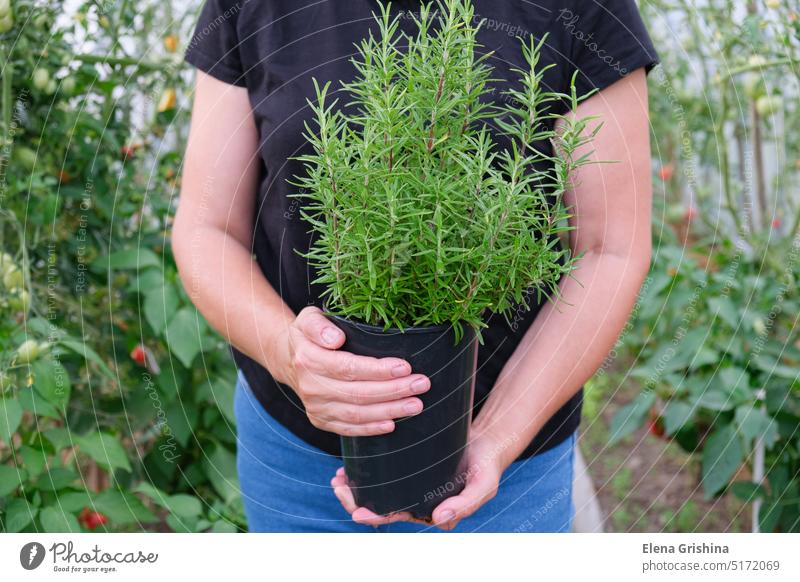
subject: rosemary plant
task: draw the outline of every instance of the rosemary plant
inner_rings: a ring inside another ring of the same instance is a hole
[[[460,334],[462,324],[481,330],[486,309],[507,315],[519,305],[529,309],[531,296],[557,298],[559,278],[573,270],[575,259],[560,243],[557,234],[568,229],[569,211],[561,201],[574,169],[589,162],[587,153],[578,157],[575,151],[592,139],[597,130],[585,136],[588,118],[549,113],[551,103],[563,98],[574,107],[579,103],[572,81],[571,95],[547,92],[541,84],[546,69],[538,67],[544,40],[521,42],[528,70],[517,70],[522,88],[511,90],[497,104],[484,98],[490,91],[491,69],[479,52],[474,11],[469,0],[442,0],[437,8],[425,3],[415,19],[415,35],[404,34],[386,6],[377,17],[380,34],[366,37],[358,47],[356,80],[342,87],[351,100],[342,107],[328,99],[330,83],[321,87],[315,79],[316,101],[309,100],[317,127],[306,124],[306,135],[314,151],[302,157],[307,174],[294,182],[307,200],[302,214],[311,225],[315,240],[305,256],[318,271],[329,311],[361,322],[397,328],[452,323]],[[488,125],[492,123],[511,140],[511,147],[499,148]]]

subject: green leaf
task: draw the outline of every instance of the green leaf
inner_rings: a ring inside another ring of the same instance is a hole
[[[753,482],[747,481],[736,481],[731,486],[731,492],[739,499],[745,502],[750,502],[758,498],[765,498],[767,494],[762,486]]]
[[[89,493],[85,491],[69,491],[59,494],[57,498],[58,500],[57,505],[67,512],[74,513],[80,512],[83,508],[90,507],[92,502]]]
[[[94,432],[84,436],[79,436],[74,439],[82,452],[88,455],[102,466],[111,469],[123,469],[130,472],[132,469],[125,450],[117,438],[107,433]]]
[[[614,416],[611,422],[609,444],[613,444],[636,430],[643,425],[649,411],[655,401],[655,394],[652,392],[642,392],[629,404],[620,408]]]
[[[667,403],[663,414],[665,431],[667,435],[671,435],[683,428],[691,421],[696,408],[683,401],[672,400]]]
[[[712,311],[713,315],[717,316],[729,326],[733,329],[737,329],[740,325],[740,318],[737,310],[730,298],[723,296],[716,297],[708,298],[708,304]]]
[[[240,493],[239,483],[237,475],[235,455],[220,444],[216,444],[209,455],[203,457],[203,467],[206,475],[214,488],[226,503],[230,503],[236,499]]]
[[[69,469],[58,467],[54,467],[49,470],[38,477],[36,483],[40,489],[48,491],[57,491],[64,488],[72,486],[78,479],[78,474]]]
[[[35,478],[43,472],[47,464],[46,454],[40,449],[25,445],[19,449],[19,454],[30,477]]]
[[[236,426],[236,420],[234,412],[234,399],[236,383],[235,379],[222,376],[215,379],[211,386],[211,392],[215,402],[224,416],[230,424],[234,427]]]
[[[97,365],[102,373],[111,380],[117,380],[116,376],[102,359],[99,354],[86,344],[77,340],[66,338],[59,341],[59,344],[69,349],[82,357],[88,361]]]
[[[149,290],[146,294],[143,307],[146,319],[156,334],[161,335],[166,328],[168,323],[179,306],[179,299],[173,285],[168,283],[161,287]]]
[[[24,389],[19,391],[18,396],[18,400],[24,411],[40,416],[57,419],[61,419],[62,417],[58,410],[43,397],[32,389]]]
[[[778,440],[778,430],[777,423],[770,417],[766,413],[760,406],[755,406],[751,404],[747,404],[737,407],[734,419],[739,431],[747,443],[751,443],[760,437],[763,437],[765,446],[769,449]]]
[[[27,480],[27,473],[24,469],[13,466],[0,465],[0,497],[4,497],[9,495],[15,491],[21,484]]]
[[[66,532],[77,533],[81,531],[80,525],[74,515],[60,510],[55,507],[44,507],[39,514],[39,520],[45,532],[52,533]]]
[[[71,390],[71,385],[67,372],[59,362],[49,359],[36,361],[31,367],[34,379],[34,386],[38,393],[40,394],[58,410],[63,411],[69,401]]]
[[[68,429],[59,427],[45,430],[43,433],[45,437],[53,446],[57,451],[73,445],[72,436]]]
[[[706,498],[710,498],[725,487],[739,468],[744,458],[744,452],[741,441],[733,426],[728,424],[714,431],[708,439],[703,450],[702,465],[702,482]]]
[[[193,496],[185,494],[167,495],[149,483],[143,482],[134,487],[134,492],[140,493],[148,497],[154,502],[170,511],[170,513],[174,514],[182,518],[193,518],[202,515],[202,504],[200,500]]]
[[[204,324],[194,309],[186,307],[176,313],[168,325],[166,332],[166,339],[171,352],[176,356],[185,367],[189,368],[201,349],[201,338],[204,331]]]
[[[195,533],[196,531],[197,520],[194,518],[182,518],[174,514],[169,514],[166,519],[167,525],[171,528],[173,532],[180,533]]]
[[[178,494],[167,497],[166,502],[167,509],[173,514],[185,519],[199,517],[202,513],[202,505],[199,499],[190,495],[182,494]]]
[[[115,270],[142,269],[150,267],[160,267],[161,261],[155,253],[149,249],[145,248],[134,248],[115,252],[108,256],[99,257],[91,264],[92,271],[101,273],[107,271],[108,269]]]
[[[735,407],[736,403],[728,394],[717,388],[708,388],[695,399],[695,405],[704,408],[715,411],[724,411],[731,410]]]
[[[214,523],[210,531],[214,533],[236,533],[240,530],[236,525],[230,522],[223,520],[219,520]]]
[[[753,362],[757,368],[773,376],[794,380],[798,379],[800,376],[800,368],[781,364],[776,358],[765,355],[761,355],[753,359]]]
[[[694,370],[698,369],[710,364],[715,364],[719,362],[720,356],[718,352],[706,346],[702,346],[692,358],[689,364],[689,369]]]
[[[19,426],[22,419],[23,410],[16,398],[5,398],[0,400],[0,441],[11,444],[11,436],[15,433]]]
[[[28,504],[28,502],[20,498],[14,498],[7,503],[3,523],[6,533],[15,533],[20,532],[32,523],[37,514],[38,509]]]
[[[759,512],[759,530],[765,533],[770,533],[774,531],[783,511],[783,507],[779,500],[770,500],[762,505]]]
[[[93,509],[107,516],[110,522],[108,526],[119,526],[133,524],[150,523],[156,520],[155,516],[146,508],[138,498],[131,494],[113,489],[109,489],[96,496],[93,500],[94,505]]]

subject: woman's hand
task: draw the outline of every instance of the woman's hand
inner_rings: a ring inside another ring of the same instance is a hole
[[[275,344],[268,368],[276,379],[291,386],[302,400],[311,423],[319,429],[347,436],[367,436],[389,433],[394,430],[394,419],[419,414],[424,404],[416,396],[430,390],[430,380],[425,376],[412,373],[409,363],[399,358],[375,358],[356,355],[338,350],[345,342],[345,335],[317,307],[307,307],[301,311]]]
[[[471,515],[496,495],[502,474],[505,468],[502,458],[503,446],[490,438],[479,436],[470,441],[466,453],[466,468],[462,474],[466,485],[459,495],[446,499],[435,508],[432,517],[433,524],[446,531],[454,529],[462,519]],[[340,468],[330,482],[336,496],[355,522],[365,525],[377,526],[402,521],[428,523],[414,518],[407,512],[400,512],[385,516],[378,515],[366,508],[357,506],[350,488],[343,468]]]

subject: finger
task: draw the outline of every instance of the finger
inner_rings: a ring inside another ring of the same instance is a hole
[[[329,419],[333,421],[339,421],[354,425],[358,425],[413,416],[423,412],[423,402],[417,398],[408,398],[394,402],[360,406],[353,404],[333,403],[329,409]]]
[[[395,428],[395,423],[390,420],[357,425],[336,421],[324,421],[324,430],[347,437],[366,436],[373,436],[391,433]]]
[[[406,379],[411,373],[411,366],[403,359],[390,357],[384,358],[378,358],[357,355],[343,351],[334,351],[320,348],[316,346],[307,346],[302,358],[306,366],[309,370],[331,378],[349,382],[358,381],[387,381],[401,378]]]
[[[344,467],[340,467],[331,481],[331,485],[337,498],[343,506],[353,517],[354,521],[367,525],[381,525],[403,521],[407,521],[419,523],[426,523],[417,519],[407,512],[399,512],[386,516],[380,516],[365,508],[359,508],[356,503],[344,470]]]
[[[347,382],[325,379],[325,392],[319,395],[331,403],[347,404],[359,406],[366,406],[382,404],[390,404],[394,405],[400,402],[406,403],[408,399],[418,400],[416,397],[430,390],[430,382],[427,377],[420,375],[415,375],[401,381],[367,382],[363,381],[357,382]]]
[[[347,480],[344,474],[339,475],[337,471],[337,475],[331,480],[331,485],[333,488],[335,495],[345,510],[352,515],[358,508],[353,496],[352,491],[348,485]]]
[[[410,521],[413,519],[410,513],[406,512],[398,512],[384,516],[376,514],[368,509],[363,507],[359,507],[351,514],[354,522],[364,525],[376,526],[385,525],[401,521]]]
[[[468,484],[459,495],[447,499],[435,508],[432,517],[435,524],[442,529],[450,530],[456,527],[460,520],[471,515],[496,494],[496,485],[488,480],[484,481],[477,478]]]
[[[330,350],[337,349],[342,346],[345,340],[345,334],[327,318],[319,308],[313,306],[309,306],[300,311],[295,321],[295,325],[303,334],[307,338],[312,342],[319,346]]]

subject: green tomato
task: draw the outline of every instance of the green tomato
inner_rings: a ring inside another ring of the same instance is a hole
[[[51,78],[48,82],[46,88],[45,87],[45,92],[50,95],[54,94],[57,88],[57,84],[56,80]]]
[[[62,81],[62,88],[63,92],[67,95],[72,95],[75,91],[76,87],[76,83],[74,78],[70,76],[66,76]]]
[[[0,34],[6,33],[12,29],[14,25],[14,21],[13,14],[9,13],[4,16],[0,16]]]
[[[675,203],[670,205],[667,209],[666,214],[667,221],[672,223],[679,222],[683,218],[685,211],[684,206],[679,203]]]
[[[3,277],[3,283],[6,289],[16,289],[22,287],[24,283],[24,277],[22,271],[15,265],[11,265],[6,270]]]
[[[30,171],[34,169],[37,160],[37,156],[36,152],[29,148],[22,146],[20,146],[14,149],[14,157],[18,163],[22,165],[26,169]]]
[[[16,312],[21,312],[27,314],[30,308],[31,301],[30,294],[22,288],[17,293],[10,296],[8,302],[9,306]]]
[[[4,17],[8,15],[11,11],[11,0],[0,0],[0,17]]]
[[[46,12],[42,12],[34,18],[33,23],[35,27],[42,30],[50,28],[51,22],[50,15]]]
[[[16,266],[13,258],[9,253],[2,252],[0,255],[0,273],[5,273],[6,269],[12,266]]]
[[[756,109],[761,116],[768,117],[779,111],[782,105],[782,100],[780,96],[772,95],[765,95],[758,98],[756,102]]]
[[[27,364],[35,360],[41,352],[40,344],[33,339],[27,340],[20,345],[17,350],[17,360],[23,364]]]
[[[756,100],[765,93],[765,89],[762,77],[760,74],[750,73],[745,76],[743,84],[744,91],[748,98],[752,100]]]
[[[766,325],[764,321],[761,317],[756,317],[753,321],[753,330],[758,336],[762,336],[766,334],[768,330]]]
[[[49,73],[46,69],[42,68],[38,68],[34,70],[32,77],[34,86],[37,90],[44,91],[46,90],[50,81],[50,77]]]

